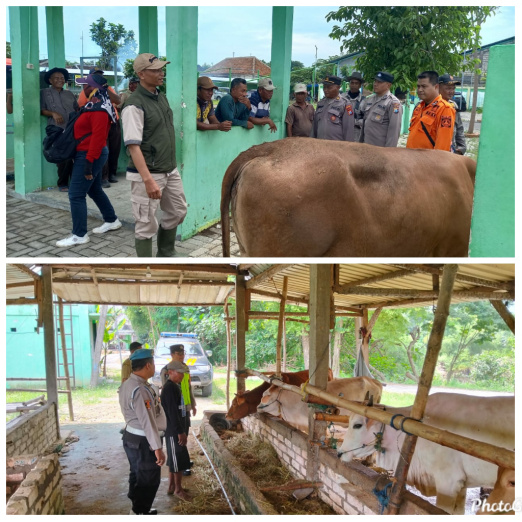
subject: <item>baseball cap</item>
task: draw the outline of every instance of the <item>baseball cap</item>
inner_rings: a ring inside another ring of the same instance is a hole
[[[261,78],[259,81],[258,86],[259,88],[263,88],[266,90],[271,91],[275,89],[276,88],[273,84],[272,80],[269,78]]]
[[[374,79],[378,81],[385,82],[393,83],[394,79],[394,76],[390,73],[382,71],[380,72],[379,72],[375,75]]]
[[[133,66],[135,72],[138,73],[146,69],[159,69],[170,63],[170,61],[161,61],[158,57],[151,53],[142,53],[137,56],[134,61]]]
[[[294,89],[294,93],[303,93],[301,92],[307,93],[307,88],[305,84],[303,83],[296,83]]]
[[[107,86],[107,80],[104,76],[97,74],[89,74],[88,76],[76,79],[76,84],[86,84],[94,88],[101,88]]]
[[[353,79],[360,81],[362,83],[364,83],[364,80],[361,73],[356,71],[354,71],[351,75],[347,77],[346,81],[350,81]]]
[[[456,79],[451,75],[446,73],[445,75],[439,76],[438,83],[441,84],[457,85],[461,85],[461,82],[457,79]]]
[[[209,77],[205,76],[200,76],[197,81],[197,87],[200,87],[206,89],[210,89],[210,88],[214,89],[218,89],[218,88]]]
[[[89,74],[93,74],[97,73],[104,74],[104,71],[97,67],[96,67],[89,70]]]
[[[189,369],[187,365],[179,361],[171,361],[166,366],[167,370],[173,370],[178,372],[179,373],[189,373]]]

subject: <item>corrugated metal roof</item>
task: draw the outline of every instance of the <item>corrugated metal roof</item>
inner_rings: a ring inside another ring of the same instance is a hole
[[[213,264],[165,264],[157,265],[135,264],[81,264],[53,265],[53,291],[67,302],[84,303],[134,305],[166,305],[171,306],[222,305],[228,296],[234,294],[234,276],[238,270],[247,271],[247,287],[252,290],[252,300],[279,300],[283,287],[284,277],[288,277],[288,301],[302,303],[308,302],[310,290],[310,264],[255,264],[251,265]],[[339,268],[336,282],[339,287],[333,297],[337,308],[374,308],[380,306],[421,306],[436,301],[436,296],[424,296],[434,290],[434,272],[438,273],[443,265],[395,264],[367,264],[358,263],[334,265]],[[507,300],[514,297],[515,264],[460,264],[454,289],[456,302],[484,299],[493,292]],[[29,265],[7,264],[7,302],[22,298],[34,298],[35,288],[33,276],[38,280],[38,274],[30,270]],[[373,288],[380,295],[370,295]],[[470,291],[465,294],[459,295],[461,291]],[[424,292],[420,298],[416,292]]]

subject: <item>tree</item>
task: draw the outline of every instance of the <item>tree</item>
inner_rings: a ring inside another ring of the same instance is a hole
[[[365,52],[356,59],[356,68],[366,77],[371,78],[377,71],[387,70],[395,76],[394,86],[406,91],[412,89],[417,76],[422,70],[433,70],[455,74],[461,70],[463,62],[463,51],[475,47],[480,40],[479,29],[476,24],[476,20],[484,20],[495,12],[496,7],[476,6],[420,6],[376,7],[367,6],[363,7],[342,7],[337,11],[330,12],[326,17],[327,21],[345,22],[343,26],[335,25],[329,37],[341,41],[341,51],[356,52]]]
[[[135,33],[131,30],[128,32],[122,24],[109,23],[103,18],[99,18],[96,22],[92,23],[90,29],[91,38],[96,44],[100,46],[102,57],[99,62],[99,66],[104,69],[108,69],[113,66],[109,57],[118,56],[121,60],[129,56],[133,56],[136,54],[137,44],[134,38]]]

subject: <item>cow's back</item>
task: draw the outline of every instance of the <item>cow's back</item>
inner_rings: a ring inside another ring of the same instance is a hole
[[[256,154],[250,154],[242,165],[231,189],[234,228],[243,253],[250,256],[315,256],[425,257],[438,256],[466,256],[470,229],[473,187],[471,168],[472,160],[441,151],[431,151],[374,147],[369,145],[300,138],[283,140],[266,145],[268,154],[259,146]]]

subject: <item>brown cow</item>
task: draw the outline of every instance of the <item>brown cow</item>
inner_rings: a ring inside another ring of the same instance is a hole
[[[484,500],[476,514],[478,515],[499,514],[515,514],[514,506],[515,498],[515,470],[499,467],[497,474],[497,479],[493,489],[489,496]]]
[[[270,388],[271,384],[264,381],[260,386],[245,392],[239,392],[233,400],[231,406],[226,415],[226,420],[238,420],[256,412],[264,392]],[[297,372],[282,372],[281,379],[284,383],[299,386],[308,380],[309,376],[309,369]],[[333,374],[331,368],[328,371],[328,381],[333,380]]]
[[[323,256],[346,257],[467,257],[476,164],[472,159],[442,151],[432,150],[377,147],[365,144],[302,138],[289,138],[253,147],[239,155],[227,169],[222,184],[221,207],[223,257],[230,257],[230,235],[229,210],[230,204],[234,228],[242,255],[250,257],[316,257]]]

